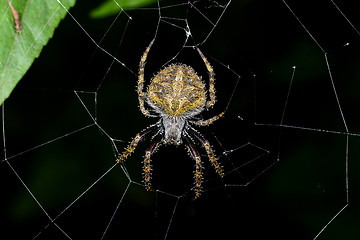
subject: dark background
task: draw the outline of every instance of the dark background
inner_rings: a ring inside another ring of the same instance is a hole
[[[155,34],[158,20],[157,4],[148,10],[140,9],[127,12],[131,20],[123,13],[119,15],[110,31],[105,35],[115,17],[103,19],[90,19],[87,14],[101,1],[78,1],[71,12],[93,39],[105,49],[123,63],[125,67],[99,49],[69,16],[60,24],[54,36],[4,105],[4,124],[7,156],[11,166],[2,160],[0,165],[1,187],[1,235],[10,239],[31,239],[39,233],[38,239],[66,239],[65,235],[51,223],[45,214],[19,180],[11,167],[15,170],[46,211],[56,222],[73,239],[100,239],[114,213],[114,217],[104,239],[132,238],[171,239],[237,238],[242,239],[314,239],[317,235],[343,207],[347,206],[325,229],[317,239],[359,239],[358,221],[359,213],[359,138],[357,134],[359,119],[359,56],[360,36],[330,1],[287,1],[291,9],[301,21],[301,24],[282,1],[231,1],[213,32],[206,38],[212,27],[195,9],[186,4],[171,8],[161,8],[163,19],[185,28],[187,22],[164,18],[169,17],[187,19],[192,34],[186,46],[202,43],[200,47],[216,71],[217,105],[203,117],[210,117],[219,113],[228,106],[226,116],[211,126],[199,129],[212,144],[225,169],[225,179],[218,179],[204,154],[205,191],[200,199],[193,201],[191,192],[193,163],[183,147],[163,146],[153,157],[154,170],[153,183],[156,192],[146,192],[141,184],[142,158],[149,141],[143,141],[126,162],[125,167],[130,177],[130,181],[118,165],[109,171],[117,155],[139,131],[157,120],[144,117],[139,110],[135,88],[140,57]],[[207,81],[206,69],[201,59],[193,48],[183,46],[185,39],[184,30],[161,21],[155,43],[149,54],[145,73],[147,81],[179,52],[174,62],[180,62],[190,65]],[[216,22],[222,10],[212,0],[193,3],[211,21]],[[355,27],[360,27],[359,10],[348,0],[338,5]],[[181,1],[160,1],[161,7],[181,3]],[[347,179],[349,184],[349,196],[346,187]],[[335,97],[332,80],[337,91]]]

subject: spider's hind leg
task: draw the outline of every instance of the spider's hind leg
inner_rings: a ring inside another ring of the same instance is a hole
[[[145,107],[145,106],[144,102],[146,98],[146,94],[144,91],[144,75],[145,67],[147,56],[149,52],[151,47],[153,44],[155,39],[153,39],[148,46],[142,56],[139,65],[139,72],[138,79],[137,90],[136,90],[138,95],[139,105],[141,111],[145,116],[150,117],[154,117],[155,115],[150,114],[150,113]]]
[[[209,77],[209,94],[210,100],[206,102],[206,108],[208,109],[212,107],[215,103],[216,102],[215,87],[215,75],[214,71],[212,67],[204,55],[198,47],[197,50],[205,64],[208,71]]]

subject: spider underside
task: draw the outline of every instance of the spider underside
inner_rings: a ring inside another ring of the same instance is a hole
[[[140,110],[146,117],[160,117],[159,121],[138,133],[121,155],[117,159],[118,163],[122,162],[133,152],[140,141],[144,139],[147,135],[152,134],[152,139],[148,148],[145,153],[143,164],[143,180],[146,190],[151,190],[151,177],[152,171],[151,160],[151,156],[161,144],[174,144],[176,145],[185,144],[188,150],[190,155],[195,162],[194,179],[195,183],[194,190],[196,199],[201,195],[203,175],[202,170],[202,162],[198,151],[194,142],[200,143],[205,150],[212,165],[220,177],[224,176],[223,168],[218,162],[210,143],[191,125],[204,126],[208,126],[223,116],[225,111],[211,118],[204,120],[202,119],[198,120],[199,115],[202,111],[207,110],[215,104],[214,70],[211,66],[201,51],[197,47],[197,50],[205,64],[209,75],[209,100],[206,100],[206,93],[205,84],[192,68],[186,65],[177,63],[168,66],[161,70],[151,81],[145,93],[144,90],[144,70],[147,56],[155,40],[152,40],[142,56],[139,65],[139,72],[137,90]],[[145,108],[145,103],[150,107],[150,111]]]

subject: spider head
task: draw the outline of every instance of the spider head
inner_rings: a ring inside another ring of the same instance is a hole
[[[186,122],[185,118],[180,117],[176,117],[165,115],[162,118],[162,124],[164,131],[164,136],[162,140],[165,144],[171,144],[178,145],[182,144],[182,136],[181,138]]]

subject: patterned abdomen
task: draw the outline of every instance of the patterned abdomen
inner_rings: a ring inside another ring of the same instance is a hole
[[[203,109],[206,101],[206,95],[205,86],[201,79],[191,67],[183,64],[173,64],[160,71],[152,80],[148,88],[148,100],[154,105],[170,116],[181,116],[189,112],[197,112]]]

